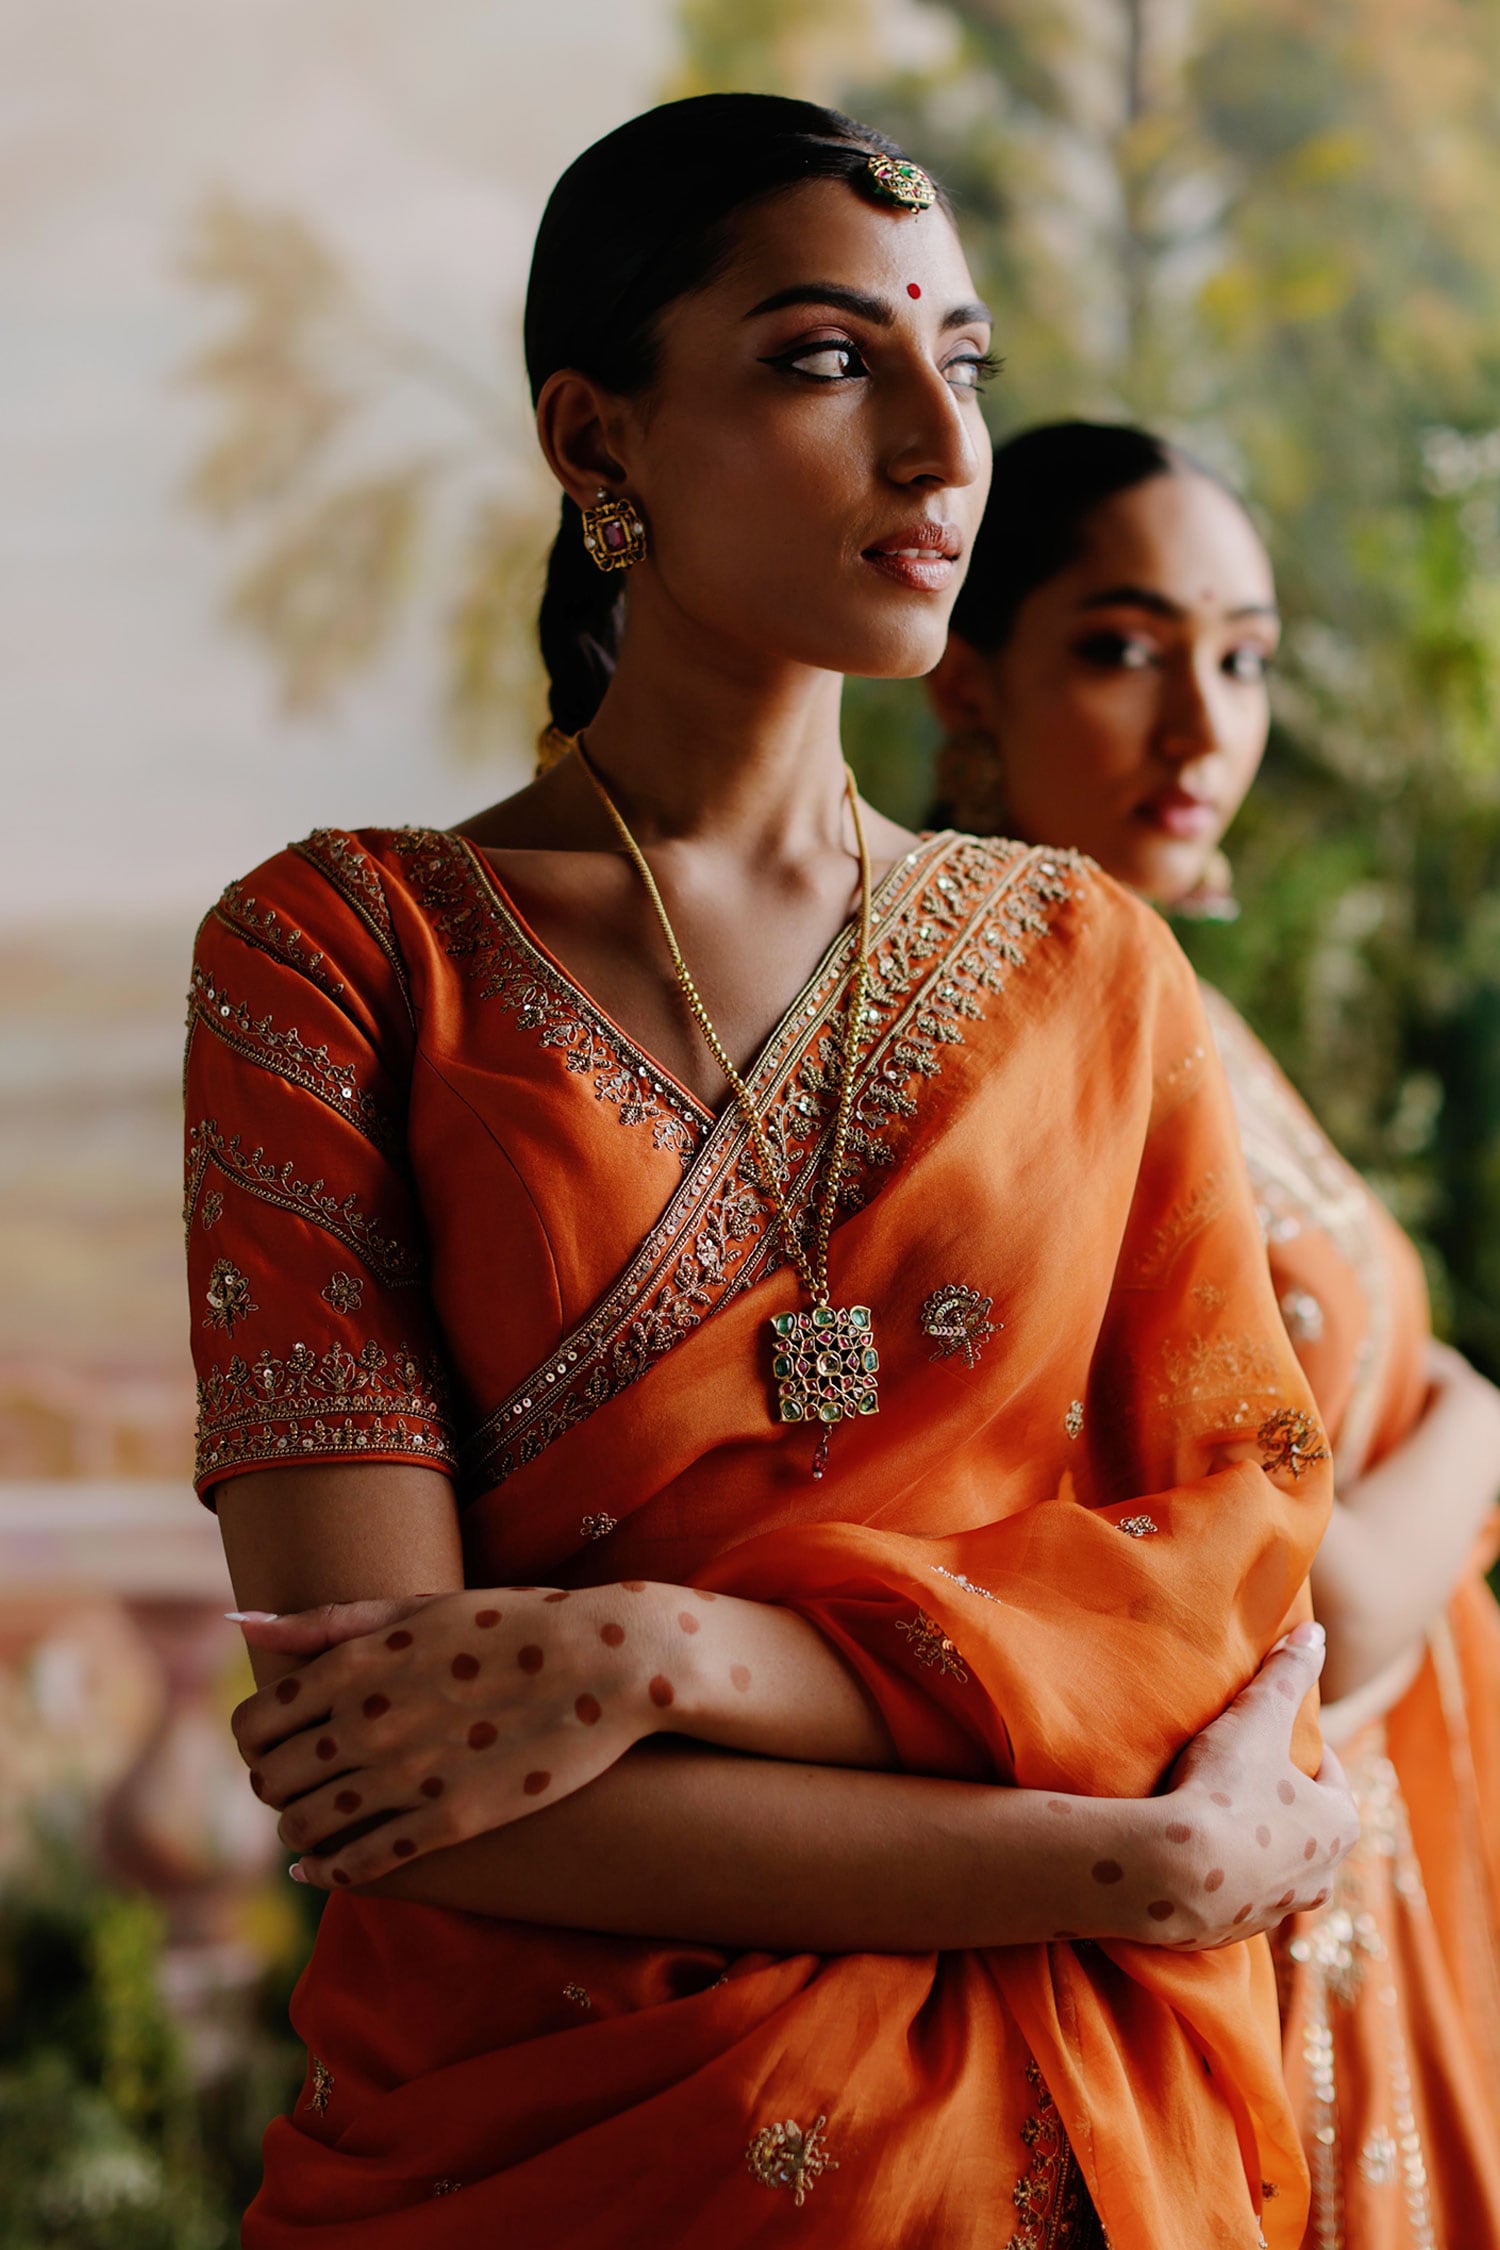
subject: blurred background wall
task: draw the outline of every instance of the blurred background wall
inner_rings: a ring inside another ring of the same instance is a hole
[[[544,711],[529,634],[555,505],[530,437],[518,329],[531,236],[555,175],[588,141],[661,95],[736,86],[830,98],[891,130],[949,182],[1007,368],[988,405],[996,433],[1065,411],[1146,419],[1238,480],[1270,540],[1289,624],[1267,775],[1232,840],[1244,917],[1187,936],[1423,1245],[1442,1330],[1500,1373],[1500,0],[550,0],[115,0],[9,0],[0,33],[0,711],[10,818],[0,921],[0,1869],[0,2242],[215,2249],[253,2172],[256,2126],[300,2065],[281,2028],[286,1982],[305,1942],[263,1822],[223,1755],[222,1715],[241,1687],[212,1526],[187,1491],[192,1409],[178,1227],[181,1002],[193,925],[226,880],[319,822],[451,822],[519,781]],[[929,800],[932,736],[917,688],[852,684],[848,743],[873,797],[915,820]]]

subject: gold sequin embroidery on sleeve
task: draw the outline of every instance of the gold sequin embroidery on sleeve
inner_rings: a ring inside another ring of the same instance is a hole
[[[364,1279],[341,1271],[333,1274],[319,1295],[338,1314],[346,1314],[361,1309],[364,1290]]]
[[[203,1325],[233,1335],[235,1325],[260,1309],[251,1296],[250,1284],[245,1274],[228,1259],[219,1258],[211,1269],[206,1296],[207,1310]]]

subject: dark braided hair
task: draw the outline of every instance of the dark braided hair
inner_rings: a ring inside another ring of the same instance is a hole
[[[1162,475],[1188,473],[1205,476],[1236,500],[1240,497],[1216,472],[1176,445],[1138,427],[1072,420],[1030,427],[995,448],[990,492],[965,579],[951,616],[950,631],[981,652],[994,655],[1007,643],[1026,598],[1079,558],[1091,516],[1105,501]]]
[[[754,94],[713,94],[662,105],[630,121],[586,150],[562,176],[549,199],[535,244],[525,310],[525,354],[533,401],[555,370],[575,368],[621,396],[639,393],[657,372],[657,318],[672,302],[715,279],[733,255],[733,222],[743,210],[811,179],[844,179],[861,188],[872,153],[903,161],[903,152],[887,137],[839,112],[806,102]],[[552,724],[569,735],[592,720],[614,671],[623,616],[621,580],[599,572],[584,549],[580,508],[564,496],[539,616],[539,640],[549,677]]]

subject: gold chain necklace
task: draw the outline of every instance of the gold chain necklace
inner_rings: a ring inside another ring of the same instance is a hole
[[[583,769],[643,882],[667,943],[679,986],[709,1048],[732,1089],[748,1129],[765,1185],[776,1209],[785,1243],[811,1303],[805,1312],[776,1314],[771,1320],[772,1367],[780,1419],[786,1423],[817,1422],[822,1429],[811,1473],[823,1475],[832,1427],[845,1418],[878,1413],[877,1355],[869,1306],[834,1306],[829,1301],[828,1252],[852,1118],[861,1029],[867,1000],[872,891],[870,864],[853,772],[845,765],[845,789],[857,843],[862,883],[858,946],[846,1017],[842,1069],[832,1146],[815,1216],[813,1254],[809,1258],[799,1226],[780,1185],[778,1171],[750,1090],[726,1051],[687,967],[651,869],[580,736],[575,742]]]

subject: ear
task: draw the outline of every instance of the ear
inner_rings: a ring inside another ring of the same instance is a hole
[[[935,712],[951,734],[972,730],[989,731],[993,691],[988,658],[959,636],[951,633],[942,657],[926,679],[928,695]]]
[[[617,495],[628,481],[628,465],[621,457],[621,441],[627,436],[627,403],[578,370],[556,370],[544,384],[537,403],[537,435],[551,471],[566,493],[582,508],[594,502],[601,487]]]

